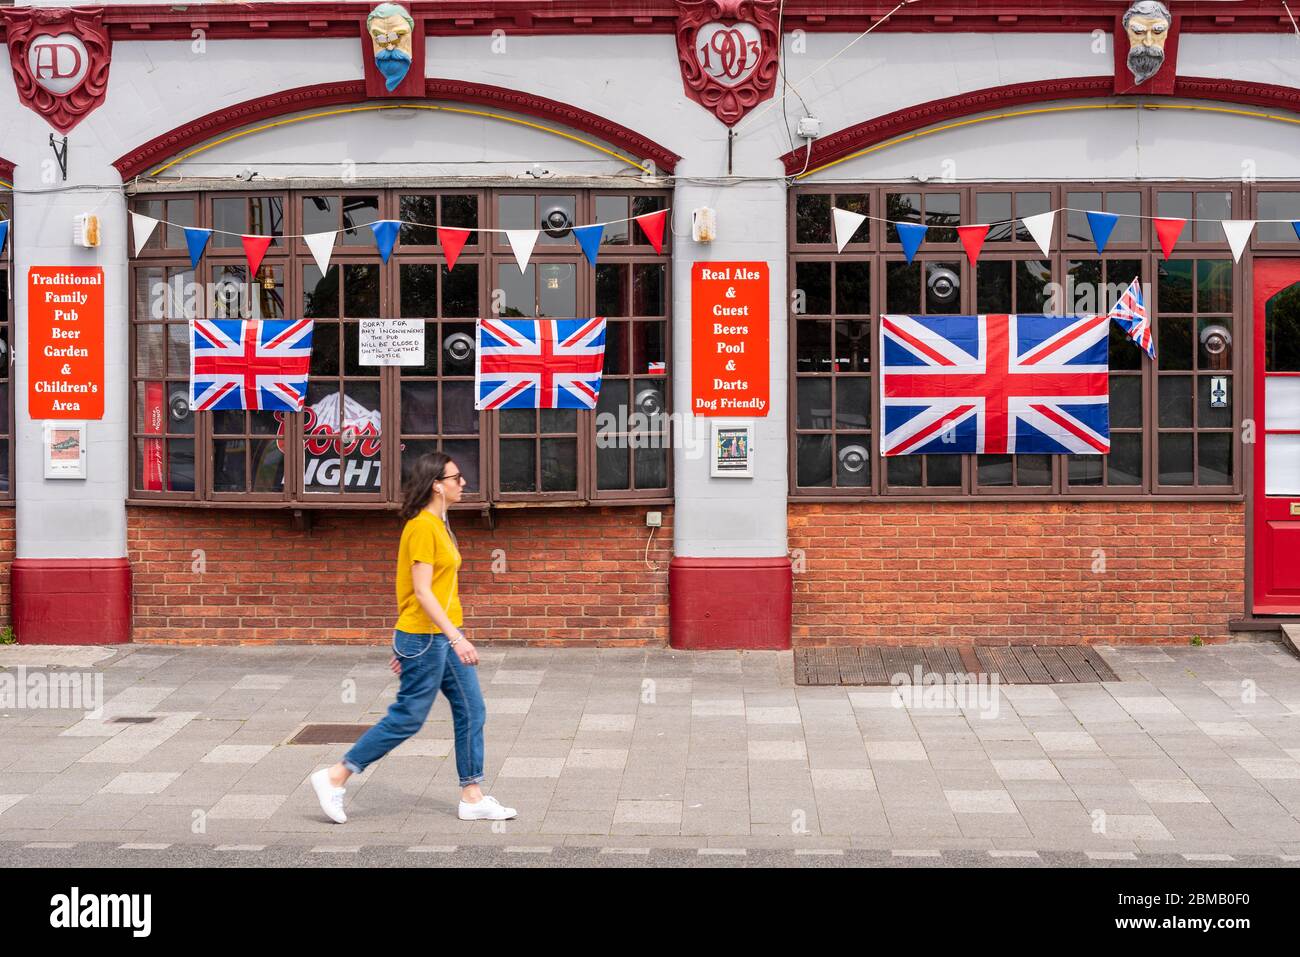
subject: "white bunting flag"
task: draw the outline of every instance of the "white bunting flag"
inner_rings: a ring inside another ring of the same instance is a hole
[[[308,234],[303,237],[323,276],[328,272],[332,250],[337,237],[337,231],[329,231],[320,233]]]
[[[1050,255],[1051,240],[1054,227],[1055,210],[1044,213],[1021,218],[1021,220],[1045,256]]]
[[[507,237],[521,273],[525,272],[535,245],[539,235],[539,230],[506,230]]]
[[[858,229],[866,219],[865,215],[842,209],[832,207],[835,240],[837,245],[837,251],[842,253],[844,249]]]
[[[148,241],[160,220],[137,213],[131,212],[135,255],[139,256],[144,246]]]
[[[1221,224],[1233,254],[1234,261],[1239,262],[1241,255],[1249,241],[1255,222],[1251,220],[1224,220]]]

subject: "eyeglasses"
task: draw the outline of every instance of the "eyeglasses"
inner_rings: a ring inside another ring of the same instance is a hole
[[[460,472],[450,475],[441,476],[435,481],[458,480],[463,484],[467,481]]]

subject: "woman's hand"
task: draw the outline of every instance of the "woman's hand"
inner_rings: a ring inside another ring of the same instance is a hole
[[[479,663],[479,659],[477,651],[470,641],[462,636],[461,639],[453,644],[453,649],[463,664],[474,666]]]
[[[401,661],[395,654],[391,659],[389,665],[391,671],[396,675],[400,675],[401,671]]]

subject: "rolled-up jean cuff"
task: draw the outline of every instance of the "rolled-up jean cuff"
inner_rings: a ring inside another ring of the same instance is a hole
[[[467,778],[461,779],[460,784],[462,788],[475,784],[480,784],[484,779],[484,775],[480,774]]]
[[[341,762],[351,773],[356,774],[362,773],[363,769],[350,760],[345,757]]]

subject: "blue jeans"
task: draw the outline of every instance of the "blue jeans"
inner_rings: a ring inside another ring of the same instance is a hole
[[[397,697],[383,718],[363,735],[346,754],[342,762],[352,773],[358,773],[415,734],[424,724],[440,687],[449,701],[453,717],[457,769],[461,787],[483,781],[485,707],[475,668],[460,661],[443,634],[414,634],[395,629],[393,650],[401,662],[400,684]]]

